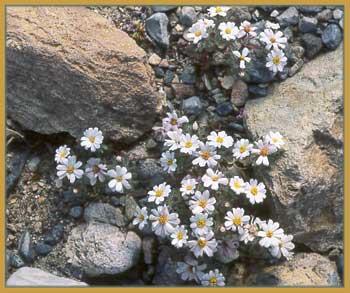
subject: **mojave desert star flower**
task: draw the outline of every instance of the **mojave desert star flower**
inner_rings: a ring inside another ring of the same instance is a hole
[[[100,159],[98,158],[90,158],[87,162],[87,166],[85,170],[85,175],[89,178],[90,182],[90,183],[93,187],[96,183],[97,179],[101,182],[105,182],[105,177],[107,174],[107,166],[106,164],[102,164]]]
[[[241,139],[235,143],[234,146],[233,151],[233,155],[236,159],[240,159],[241,160],[249,156],[253,148],[253,147],[252,143],[251,145],[248,139]]]
[[[203,39],[208,37],[207,26],[204,22],[200,21],[199,21],[195,23],[194,23],[188,31],[187,36],[188,39],[192,40],[194,44],[196,44]]]
[[[270,131],[268,135],[266,135],[266,139],[270,144],[275,146],[278,149],[280,149],[285,143],[283,139],[283,136],[278,132],[274,132]]]
[[[209,167],[214,167],[217,165],[217,161],[222,157],[216,153],[215,147],[212,146],[207,143],[205,145],[203,142],[199,142],[199,144],[200,150],[194,154],[197,156],[192,162],[193,165],[198,165],[201,167],[203,167],[207,165]]]
[[[61,163],[63,163],[64,159],[66,159],[70,154],[70,147],[69,149],[66,145],[62,145],[64,146],[60,146],[57,150],[56,148],[55,160],[58,164]]]
[[[243,179],[238,176],[234,176],[234,177],[230,179],[229,183],[229,187],[237,194],[240,194],[244,192],[245,188],[245,183]]]
[[[165,200],[165,198],[169,196],[169,194],[171,191],[171,186],[169,185],[165,182],[162,183],[162,184],[154,186],[152,190],[148,192],[148,202],[154,202],[158,205]]]
[[[230,7],[224,6],[219,6],[215,7],[211,7],[206,10],[209,12],[210,17],[214,17],[218,15],[221,16],[225,17],[227,15],[227,11],[230,10]]]
[[[222,38],[228,41],[231,40],[235,40],[237,36],[239,30],[235,23],[231,22],[224,22],[219,24],[218,29],[220,30],[220,34]]]
[[[193,154],[199,146],[199,141],[197,136],[195,135],[186,134],[181,136],[180,146],[181,146],[180,152],[188,154]]]
[[[260,226],[258,226],[262,223],[264,223],[266,222],[259,219],[261,218],[252,218],[248,224],[244,225],[243,229],[244,229],[243,233],[241,234],[239,240],[244,242],[246,245],[248,242],[252,242],[257,236],[258,231],[260,230]]]
[[[119,193],[122,193],[124,190],[124,188],[129,189],[131,189],[131,186],[128,181],[132,178],[132,174],[124,167],[118,165],[113,169],[107,171],[108,175],[112,178],[109,182],[108,185],[110,189]]]
[[[269,250],[272,256],[278,258],[284,257],[288,260],[292,257],[293,253],[292,251],[295,247],[296,246],[292,243],[293,237],[292,235],[282,235],[279,241],[278,245],[269,247]]]
[[[202,286],[207,286],[212,287],[221,286],[219,287],[225,286],[225,278],[222,273],[220,273],[218,269],[213,270],[215,271],[210,270],[209,273],[206,274],[202,276],[201,282]]]
[[[245,47],[244,47],[242,51],[242,52],[237,51],[233,51],[233,54],[238,58],[239,58],[240,63],[239,67],[241,68],[239,69],[245,69],[246,67],[245,63],[248,62],[248,63],[252,60],[250,59],[252,58],[248,57],[249,51],[249,49]]]
[[[162,121],[163,126],[166,132],[167,131],[173,131],[177,130],[182,127],[182,124],[190,122],[189,121],[186,115],[179,118],[176,112],[174,111],[170,113],[168,111],[167,115],[168,117],[163,118]]]
[[[179,149],[181,147],[180,145],[182,134],[182,129],[179,129],[174,131],[169,131],[165,134],[168,138],[169,139],[165,139],[164,145],[167,147],[169,147],[169,150],[172,151]]]
[[[74,183],[76,179],[80,179],[83,176],[84,172],[83,170],[79,169],[82,165],[82,161],[76,161],[76,156],[69,156],[68,158],[64,160],[61,164],[57,165],[56,170],[57,168],[57,176],[61,179],[67,177],[70,182],[70,183]]]
[[[243,226],[249,223],[250,217],[251,216],[245,215],[244,214],[244,209],[242,208],[233,208],[232,211],[228,211],[226,214],[225,219],[226,220],[224,224],[227,230],[238,231],[239,234],[242,234],[244,231]]]
[[[200,281],[201,278],[204,274],[203,270],[204,271],[208,265],[204,264],[199,265],[198,261],[189,255],[185,255],[184,262],[178,262],[176,272],[181,275],[181,279],[185,281],[187,280],[191,281],[192,280]]]
[[[242,22],[239,28],[238,37],[239,38],[241,38],[245,36],[255,37],[257,35],[255,31],[257,28],[253,26],[252,26],[250,22],[245,20],[245,21]]]
[[[255,179],[250,179],[249,183],[247,182],[245,186],[245,191],[244,191],[251,204],[260,203],[266,198],[266,192],[265,185],[262,183],[257,183],[259,182]]]
[[[232,146],[233,144],[233,139],[232,137],[227,135],[225,131],[221,131],[217,133],[214,131],[213,130],[207,138],[208,140],[208,144],[217,148],[221,148],[221,146],[225,146],[223,147],[228,148]]]
[[[96,127],[94,128],[88,128],[88,129],[84,131],[84,135],[81,139],[81,146],[85,148],[86,150],[90,149],[93,153],[94,152],[101,147],[100,146],[102,143],[104,138],[101,131]]]
[[[206,235],[200,236],[199,236],[194,240],[188,241],[188,245],[193,253],[196,257],[203,256],[203,254],[207,255],[208,257],[212,257],[215,251],[216,253],[217,249],[217,242],[212,231],[209,231]]]
[[[147,224],[148,214],[147,207],[143,207],[141,210],[139,207],[136,207],[136,210],[134,214],[135,217],[132,223],[135,226],[139,225],[138,226],[138,228],[141,230],[145,229],[144,228]]]
[[[165,171],[166,171],[169,173],[173,172],[176,170],[177,166],[175,156],[176,155],[172,152],[166,151],[168,152],[163,153],[160,159],[161,165]]]
[[[189,177],[191,176],[186,176],[181,182],[181,186],[180,190],[184,199],[187,199],[187,196],[195,193],[196,186],[198,183],[196,180],[196,179]]]
[[[173,245],[177,248],[181,248],[182,247],[187,243],[188,235],[187,235],[188,233],[184,225],[180,226],[177,226],[174,230],[172,234],[170,236],[172,240],[171,243]]]
[[[208,190],[204,190],[202,194],[200,191],[196,191],[195,194],[189,202],[190,206],[190,208],[193,214],[205,213],[212,214],[215,208],[214,206],[216,202],[216,200],[214,197],[210,197],[210,194]]]
[[[266,68],[267,66],[271,71],[275,72],[275,73],[279,71],[282,72],[284,68],[287,63],[287,57],[285,56],[283,51],[277,49],[273,49],[268,55],[267,58]]]
[[[260,40],[266,44],[265,47],[268,50],[272,49],[270,48],[277,49],[281,48],[281,49],[285,48],[285,46],[287,42],[287,38],[285,37],[283,37],[283,33],[281,31],[277,31],[276,34],[273,30],[269,29],[265,29],[264,31],[260,33]]]
[[[180,221],[177,213],[169,213],[168,207],[165,205],[163,206],[158,206],[157,209],[152,209],[151,214],[149,218],[152,222],[152,231],[154,231],[157,236],[164,237],[170,235],[175,229],[175,227],[179,225]]]
[[[218,190],[219,188],[219,184],[226,185],[228,184],[228,179],[224,177],[223,173],[217,170],[214,172],[210,167],[208,170],[207,168],[206,174],[203,175],[201,179],[202,179],[204,186],[205,187],[209,187],[213,190]]]
[[[190,220],[191,222],[190,226],[193,231],[196,235],[204,235],[211,231],[213,224],[213,219],[210,217],[205,213],[200,213],[202,214],[198,214],[191,216]]]
[[[277,148],[266,141],[261,140],[257,140],[259,141],[255,143],[257,147],[257,148],[252,150],[252,153],[258,154],[258,158],[256,162],[257,165],[261,165],[262,164],[266,166],[270,165],[269,164],[268,156],[271,154],[276,152],[277,150]]]
[[[280,240],[284,234],[284,232],[282,228],[281,229],[278,222],[273,222],[270,218],[267,223],[260,223],[261,231],[259,231],[257,235],[262,238],[259,242],[260,245],[267,248],[271,246],[277,246],[280,242]]]

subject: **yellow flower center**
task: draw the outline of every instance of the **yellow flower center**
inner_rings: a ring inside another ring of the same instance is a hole
[[[157,189],[155,192],[155,196],[157,197],[161,197],[163,194],[163,189]]]
[[[244,27],[244,31],[247,33],[249,33],[251,31],[251,27],[248,25]]]
[[[273,137],[272,142],[276,143],[280,141],[279,140],[278,138],[274,138]]]
[[[225,31],[226,34],[231,34],[232,31],[231,28],[226,28]]]
[[[177,125],[177,119],[173,118],[170,120],[170,124],[173,125]]]
[[[240,217],[237,217],[233,218],[233,224],[237,226],[239,226],[243,223],[242,222]]]
[[[239,59],[242,61],[246,60],[245,59],[245,56],[241,55]]]
[[[203,34],[202,33],[201,31],[197,31],[193,34],[197,37],[199,37]]]
[[[72,174],[74,171],[74,166],[72,165],[68,165],[66,171],[68,174]]]
[[[117,176],[116,178],[117,182],[122,182],[123,180],[123,176]]]
[[[93,136],[91,136],[88,138],[91,143],[94,143],[95,141],[95,137]]]
[[[212,181],[216,182],[217,180],[218,182],[219,176],[215,175],[214,175],[212,177]]]
[[[273,236],[273,232],[270,230],[269,229],[266,233],[266,237],[272,238],[271,237]]]
[[[138,218],[140,221],[144,221],[144,215],[143,214],[139,214]]]
[[[94,174],[98,174],[100,170],[101,169],[97,166],[99,165],[94,165],[92,168],[92,170]]]
[[[278,246],[281,248],[283,247],[283,242],[279,242]]]
[[[192,143],[191,141],[186,141],[185,144],[186,149],[187,148],[191,148],[193,144]]]
[[[278,65],[280,62],[280,57],[277,56],[272,59],[274,60],[272,60],[275,65]]]
[[[240,183],[236,181],[237,182],[234,182],[233,186],[238,189],[241,188],[241,184]]]
[[[225,140],[221,137],[219,135],[216,139],[216,142],[221,143],[225,142],[223,141]]]
[[[168,158],[167,163],[169,166],[173,164],[173,160],[172,159],[169,159]]]
[[[200,200],[198,204],[200,207],[204,209],[206,207],[207,203],[207,201],[205,200]]]
[[[199,239],[197,242],[198,246],[202,248],[206,246],[207,242],[205,239]]]
[[[264,147],[260,149],[260,155],[263,156],[267,156],[269,152],[267,147]]]
[[[222,8],[220,7],[216,7],[215,12],[218,13],[222,12]]]
[[[159,222],[160,224],[165,225],[168,221],[168,216],[166,215],[161,215],[159,218]]]
[[[217,278],[216,277],[212,277],[209,281],[210,285],[214,286],[215,285],[217,284]]]
[[[67,154],[67,152],[66,151],[62,151],[60,154],[60,155],[61,158],[65,158]]]
[[[193,189],[191,185],[187,185],[189,186],[186,186],[186,190],[189,191],[191,191]]]
[[[251,188],[250,191],[253,196],[257,196],[258,194],[258,188],[255,186]]]
[[[242,145],[239,149],[240,153],[244,153],[247,149],[248,148],[244,145]]]
[[[178,240],[182,240],[183,238],[183,233],[182,232],[178,232],[177,237]]]
[[[201,153],[201,157],[205,160],[207,160],[211,157],[211,153],[208,151],[202,151]]]
[[[275,43],[276,41],[275,37],[271,37],[270,40],[271,43]]]
[[[206,220],[204,219],[200,219],[197,221],[197,225],[200,229],[201,228],[205,227],[206,223]]]

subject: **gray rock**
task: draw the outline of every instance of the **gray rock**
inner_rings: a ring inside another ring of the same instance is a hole
[[[237,235],[230,235],[232,236],[227,236],[222,240],[220,242],[217,253],[216,252],[215,258],[220,262],[224,264],[227,264],[232,262],[238,258],[239,257],[239,253],[238,249],[239,245],[239,239]]]
[[[14,268],[20,268],[24,266],[25,266],[25,262],[22,259],[18,254],[12,254],[10,257],[10,265]]]
[[[30,171],[35,172],[36,172],[38,168],[41,161],[41,158],[39,156],[35,156],[33,157],[28,161],[27,166],[28,167]]]
[[[270,193],[271,207],[275,220],[279,222],[286,232],[294,235],[296,243],[301,243],[318,252],[325,252],[334,247],[342,247],[343,243],[343,118],[343,49],[340,45],[337,50],[323,55],[305,64],[298,74],[275,86],[273,94],[267,99],[249,100],[245,106],[245,123],[247,130],[254,138],[264,136],[268,130],[279,131],[285,138],[286,142],[284,155],[262,172],[257,171],[255,175],[261,177]]]
[[[157,12],[147,19],[145,23],[145,27],[148,34],[156,43],[158,45],[161,47],[166,48],[169,46],[169,42],[168,25],[169,21],[167,16],[165,13]]]
[[[263,97],[267,96],[268,92],[268,87],[264,86],[265,87],[258,86],[260,85],[251,84],[248,86],[248,90],[249,94],[251,94],[256,97]]]
[[[302,13],[311,14],[315,14],[321,11],[322,11],[323,7],[324,6],[299,6],[298,8]]]
[[[142,247],[144,258],[145,265],[146,264],[153,264],[155,259],[156,246],[157,242],[154,236],[147,236],[145,238],[144,236],[142,243]]]
[[[216,110],[217,114],[221,116],[227,116],[233,113],[233,108],[231,102],[227,101],[229,102],[224,102],[218,105],[217,104]]]
[[[196,12],[194,8],[190,6],[185,6],[183,7],[182,7],[180,15],[180,21],[183,25],[188,27],[192,26],[192,24],[196,22],[197,16]]]
[[[179,6],[164,5],[166,6],[151,6],[153,11],[156,12],[165,12],[173,10]]]
[[[240,22],[244,21],[245,20],[251,20],[251,15],[247,6],[232,6],[230,10],[231,15],[232,13],[232,18]]]
[[[166,85],[170,85],[172,82],[175,76],[175,75],[174,71],[171,70],[167,70],[165,73],[164,80],[164,84]]]
[[[138,206],[137,202],[135,200],[132,196],[127,195],[126,197],[125,204],[125,216],[128,221],[132,221],[130,220],[134,219],[134,215]]]
[[[95,126],[101,129],[105,137],[128,144],[137,140],[146,132],[150,131],[161,108],[161,99],[155,90],[153,72],[146,59],[146,53],[125,33],[118,29],[106,18],[85,7],[25,6],[21,7],[12,7],[7,10],[7,45],[6,49],[7,95],[7,114],[26,129],[43,134],[53,134],[66,132],[77,138],[82,136],[83,131],[88,127]],[[96,120],[95,117],[104,117]]]
[[[114,225],[120,227],[124,227],[125,225],[125,220],[121,210],[110,205],[105,203],[91,203],[86,209],[85,207],[84,215],[84,219],[87,223],[96,222],[109,224]]]
[[[236,80],[232,86],[231,97],[231,103],[236,106],[239,107],[243,106],[245,103],[248,97],[248,87],[246,83],[244,81],[240,80]]]
[[[339,26],[342,28],[340,29],[344,29],[344,18],[341,18],[339,21]]]
[[[72,207],[70,210],[69,215],[75,219],[79,219],[82,215],[83,211],[83,208],[80,206],[74,206],[76,207]]]
[[[92,222],[92,223],[80,225],[72,230],[65,247],[65,251],[70,263],[90,277],[105,275],[115,275],[120,274],[132,268],[138,261],[141,249],[141,239],[133,232],[121,232],[117,227],[107,224]]]
[[[58,243],[62,238],[64,233],[64,226],[61,224],[56,224],[49,232],[45,234],[44,238],[44,242],[50,245],[54,245]]]
[[[306,53],[307,58],[311,59],[315,57],[322,49],[323,48],[323,44],[321,38],[309,33],[304,35],[301,38],[302,45],[305,47]]]
[[[333,50],[337,48],[341,42],[343,37],[342,35],[342,31],[341,30],[337,24],[329,24],[323,32],[322,35],[322,41],[325,46],[326,47],[331,50]]]
[[[281,27],[284,27],[297,24],[299,20],[299,14],[298,10],[294,7],[293,6],[288,8],[285,11],[276,18]]]
[[[248,82],[251,83],[266,83],[270,82],[274,79],[275,75],[274,73],[267,68],[265,63],[261,61],[257,61],[247,68]]]
[[[171,87],[174,92],[175,96],[178,100],[182,100],[189,97],[194,96],[196,93],[196,91],[193,85],[189,85],[180,83],[173,83],[171,86]]]
[[[187,99],[183,100],[182,105],[182,109],[186,115],[196,115],[200,114],[203,108],[200,98],[196,96],[194,96]]]
[[[288,73],[288,76],[292,77],[293,76],[301,69],[304,64],[304,60],[303,59],[299,59],[290,69]]]
[[[331,9],[326,9],[322,10],[322,11],[318,13],[316,17],[319,22],[327,22],[332,18],[333,14],[333,13]]]
[[[19,254],[23,259],[26,263],[32,263],[35,259],[35,253],[33,248],[31,236],[29,232],[27,230],[23,232],[19,240],[18,249]]]
[[[163,170],[158,161],[159,160],[151,159],[146,159],[140,163],[136,171],[138,175],[141,184],[145,187],[151,187],[160,183],[164,182],[164,178],[165,174]]]
[[[299,31],[301,31],[303,33],[309,33],[316,32],[317,28],[317,24],[318,22],[316,18],[312,17],[309,17],[305,16],[301,18],[299,22]]]
[[[234,131],[243,132],[241,133],[245,132],[245,129],[241,124],[233,122],[231,122],[228,124],[228,128]]]
[[[10,287],[52,287],[84,287],[88,286],[88,284],[70,279],[56,276],[52,274],[46,272],[37,268],[23,267],[12,274],[7,281],[6,285]]]
[[[186,65],[182,72],[180,76],[180,79],[183,83],[188,84],[195,84],[196,80],[196,70],[194,66],[190,65]]]
[[[343,16],[343,10],[339,9],[335,9],[333,12],[333,18],[337,20],[341,19]]]

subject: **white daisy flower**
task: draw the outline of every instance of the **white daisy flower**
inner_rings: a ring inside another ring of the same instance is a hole
[[[62,145],[64,146],[60,146],[57,150],[56,148],[55,160],[58,164],[63,163],[64,159],[66,159],[70,154],[70,147],[69,149],[66,145]]]
[[[184,199],[187,199],[189,194],[190,195],[191,195],[195,193],[196,186],[198,183],[197,181],[189,176],[186,176],[181,182],[181,186],[180,190]]]
[[[274,132],[270,131],[268,135],[266,137],[266,141],[277,148],[278,149],[280,149],[285,143],[283,139],[283,136],[278,132]]]
[[[207,165],[209,168],[214,167],[217,165],[217,160],[218,160],[222,157],[219,155],[217,155],[215,148],[207,143],[205,145],[203,142],[199,142],[200,151],[196,152],[194,155],[198,156],[192,162],[193,165],[198,165],[201,167],[203,167]]]
[[[242,208],[233,208],[231,213],[229,210],[226,214],[225,219],[226,220],[224,224],[227,230],[238,231],[239,234],[243,234],[244,231],[243,226],[249,223],[250,217],[251,216],[245,215],[244,214],[244,209]]]
[[[174,111],[170,113],[168,111],[167,115],[168,117],[163,118],[162,121],[163,127],[165,130],[166,131],[175,131],[182,127],[182,124],[190,122],[189,121],[186,115],[179,118],[176,112]]]
[[[266,198],[266,192],[265,185],[262,183],[257,183],[259,182],[255,179],[250,179],[249,183],[247,182],[245,186],[245,191],[246,195],[249,200],[251,204],[260,203]]]
[[[272,145],[265,141],[259,140],[260,141],[256,142],[257,149],[253,149],[252,152],[256,154],[258,154],[258,158],[256,162],[257,165],[261,165],[262,164],[266,166],[269,166],[268,154],[269,155],[277,151],[276,147]]]
[[[85,175],[89,178],[90,182],[90,183],[93,187],[96,183],[98,178],[99,182],[104,182],[107,174],[107,166],[106,164],[102,164],[100,159],[98,158],[90,158],[87,162],[87,166],[85,171]]]
[[[161,160],[160,158],[161,165],[163,168],[163,169],[169,173],[173,172],[176,170],[177,166],[175,156],[176,155],[172,152],[166,151],[168,152],[162,153],[162,154]]]
[[[202,277],[201,282],[202,286],[211,287],[215,287],[219,286],[220,287],[225,286],[225,277],[220,273],[218,269],[213,270],[215,271],[210,270],[209,273],[206,274]]]
[[[218,29],[220,30],[220,34],[222,38],[228,41],[231,40],[235,40],[239,31],[238,27],[232,22],[224,22],[219,24]]]
[[[293,236],[291,235],[282,235],[277,246],[271,246],[269,247],[269,251],[273,257],[280,258],[283,256],[284,257],[288,260],[290,260],[293,255],[293,254],[292,250],[296,247],[295,246],[292,242]]]
[[[195,135],[186,134],[181,136],[181,140],[180,145],[181,147],[180,152],[190,154],[190,155],[194,153],[197,149],[199,146],[199,141],[197,136]]]
[[[207,138],[209,142],[208,143],[208,144],[217,148],[221,148],[221,146],[225,146],[223,147],[228,148],[232,146],[233,144],[233,139],[232,137],[227,135],[225,131],[221,131],[217,133],[214,131],[213,130]]]
[[[188,241],[188,245],[193,253],[194,253],[195,257],[203,256],[203,254],[207,255],[208,257],[212,257],[215,251],[216,253],[217,249],[217,242],[215,238],[213,238],[215,234],[211,231],[209,231],[206,235],[202,236],[197,236],[199,237],[195,240]]]
[[[266,21],[265,26],[265,27],[269,29],[273,29],[276,30],[280,28],[280,25],[277,23],[273,23],[269,21]]]
[[[180,145],[182,134],[182,130],[180,129],[178,130],[172,131],[168,131],[166,134],[168,138],[169,139],[165,139],[164,145],[169,148],[170,151],[173,151],[178,149],[182,147]]]
[[[236,194],[239,194],[244,193],[245,189],[245,185],[246,187],[244,180],[238,176],[234,176],[234,177],[230,179],[229,186]]]
[[[240,63],[240,67],[241,69],[245,69],[246,68],[245,63],[246,62],[250,63],[251,59],[252,58],[248,57],[249,51],[249,49],[245,47],[244,47],[241,53],[238,51],[233,51],[233,53],[238,59],[239,57]]]
[[[199,21],[195,23],[194,23],[188,31],[187,38],[188,38],[193,41],[194,44],[196,44],[203,39],[207,38],[208,36],[207,28],[208,28],[204,22],[200,21]]]
[[[152,213],[149,217],[149,219],[153,222],[152,225],[152,231],[154,231],[157,236],[164,237],[169,235],[174,232],[176,226],[178,226],[180,222],[179,218],[177,213],[172,213],[170,214],[168,209],[166,205],[162,206],[158,206],[157,209],[152,209],[151,213]]]
[[[213,28],[215,27],[215,23],[214,20],[205,18],[201,19],[198,22],[204,23],[202,24],[207,28]]]
[[[124,167],[117,165],[115,168],[108,171],[108,176],[109,176],[114,179],[109,181],[108,185],[110,189],[119,193],[123,193],[124,188],[128,189],[132,189],[128,181],[126,180],[130,180],[132,178],[132,174]]]
[[[263,221],[258,218],[252,218],[249,224],[244,225],[243,229],[244,229],[243,233],[241,234],[239,240],[244,242],[246,245],[248,242],[252,242],[257,236],[259,229],[260,231],[260,226],[258,226],[262,223],[265,223],[265,221]]]
[[[104,137],[103,136],[101,131],[96,127],[94,128],[88,128],[88,129],[84,131],[84,135],[81,139],[81,146],[85,148],[86,150],[90,149],[93,153],[94,152],[101,147],[100,146],[103,142]]]
[[[253,148],[253,146],[254,145],[250,144],[249,140],[245,139],[241,139],[235,143],[234,146],[233,151],[233,155],[236,159],[240,159],[241,160],[249,156]]]
[[[207,266],[208,265],[204,264],[199,265],[198,261],[196,260],[192,257],[188,255],[184,257],[184,262],[178,262],[176,272],[181,275],[181,279],[185,281],[187,280],[189,281],[194,280],[198,282],[199,282],[202,277]]]
[[[135,226],[139,225],[138,226],[138,228],[141,230],[145,229],[144,228],[147,224],[148,214],[147,207],[143,207],[141,210],[139,207],[137,207],[134,215],[135,217],[132,223]]]
[[[172,239],[171,244],[175,246],[176,248],[180,248],[186,245],[188,237],[188,231],[186,230],[184,225],[180,226],[177,226],[173,232],[170,236]]]
[[[154,202],[158,205],[165,200],[165,198],[169,196],[169,194],[171,191],[171,186],[165,182],[161,184],[153,187],[153,190],[148,192],[148,202]]]
[[[192,129],[195,131],[197,131],[199,127],[198,123],[195,121],[192,126]]]
[[[272,246],[278,246],[282,237],[284,233],[283,229],[279,228],[280,227],[278,222],[274,222],[270,219],[267,223],[261,223],[261,227],[262,231],[259,231],[257,235],[262,238],[259,242],[260,245],[264,247],[268,248]]]
[[[276,49],[280,49],[278,48],[284,49],[287,42],[287,38],[285,37],[283,37],[283,33],[281,31],[277,31],[276,34],[273,30],[269,29],[265,29],[263,33],[262,31],[260,34],[260,40],[266,44],[265,47],[268,50],[272,49],[270,48]]]
[[[219,184],[226,185],[228,184],[228,179],[224,177],[223,173],[217,170],[214,172],[210,167],[202,177],[202,182],[203,180],[204,187],[209,187],[213,190],[218,190],[219,188]]]
[[[210,194],[208,190],[205,190],[202,194],[200,191],[196,191],[195,195],[191,198],[193,199],[189,201],[190,207],[190,208],[193,214],[205,213],[212,214],[215,208],[214,206],[216,202],[216,200],[214,197],[210,197]]]
[[[196,235],[204,235],[211,231],[213,224],[213,219],[206,214],[197,214],[192,216],[191,216],[190,220],[191,222],[190,226]]]
[[[276,73],[276,72],[280,71],[281,72],[287,63],[287,57],[285,56],[283,51],[276,49],[274,49],[268,54],[266,66],[267,67],[272,71]]]
[[[64,159],[64,161],[56,167],[57,171],[57,175],[61,180],[66,177],[67,177],[70,182],[70,183],[74,183],[76,179],[80,179],[83,176],[84,172],[83,170],[79,169],[82,165],[82,161],[76,161],[76,156],[69,156],[68,158]]]
[[[224,6],[219,6],[215,7],[211,7],[206,10],[209,12],[210,17],[214,17],[218,15],[225,17],[227,15],[227,11],[230,10],[230,7]]]
[[[252,26],[250,22],[245,20],[245,21],[242,22],[239,28],[238,37],[238,38],[242,38],[246,36],[254,37],[258,34],[254,31],[258,28]]]

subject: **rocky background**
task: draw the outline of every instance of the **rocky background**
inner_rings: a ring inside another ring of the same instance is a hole
[[[272,165],[268,172],[253,174],[267,185],[269,192],[267,203],[261,208],[295,237],[296,255],[290,262],[276,262],[263,254],[250,252],[249,257],[243,257],[221,266],[228,286],[341,286],[343,274],[343,12],[342,7],[318,6],[285,7],[281,6],[233,7],[237,19],[250,21],[261,25],[267,20],[279,23],[289,40],[287,55],[289,63],[285,71],[274,76],[262,66],[251,68],[249,83],[233,79],[224,72],[225,58],[221,52],[214,52],[205,67],[194,57],[186,37],[186,30],[206,11],[206,7],[153,6],[149,7],[8,7],[6,44],[7,72],[7,126],[6,231],[7,285],[51,285],[72,286],[115,285],[122,286],[185,285],[176,274],[175,265],[182,255],[150,234],[137,232],[130,224],[135,208],[151,186],[164,181],[165,174],[159,164],[161,142],[151,128],[160,124],[160,119],[169,105],[198,121],[201,127],[224,129],[236,139],[242,137],[254,138],[265,133],[267,129],[280,131],[287,140],[285,156]],[[131,162],[131,171],[137,180],[136,189],[126,195],[114,194],[107,190],[102,194],[55,186],[54,152],[57,146],[64,144],[74,145],[84,129],[95,126],[102,130],[116,155],[128,156]]]

